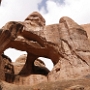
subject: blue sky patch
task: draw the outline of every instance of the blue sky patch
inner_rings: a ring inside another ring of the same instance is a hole
[[[39,3],[38,4],[38,9],[41,10],[42,8],[42,6],[47,14],[48,12],[46,2],[49,0],[43,0]]]
[[[64,1],[66,0],[53,0],[51,1],[55,1],[55,2],[60,4],[64,4]]]
[[[44,0],[43,0],[39,3],[38,4],[38,8],[40,11],[43,7],[45,11],[45,13],[48,13],[47,4],[45,3],[50,0]],[[63,5],[65,0],[51,0],[49,1],[52,1],[56,3],[58,5]]]

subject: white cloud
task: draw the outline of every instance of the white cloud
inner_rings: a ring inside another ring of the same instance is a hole
[[[57,3],[56,4],[55,0],[48,0],[47,3],[47,7],[48,13],[47,14],[43,14],[43,11],[40,12],[44,15],[44,16],[47,22],[47,24],[58,23],[60,18],[63,16],[69,16],[70,17],[75,21],[80,24],[89,23],[90,23],[90,17],[89,19],[90,13],[90,0],[65,0],[64,3],[65,4],[59,4],[59,2]]]
[[[0,27],[2,27],[6,22],[14,20],[24,20],[30,13],[34,11],[38,11],[38,3],[42,1],[40,0],[2,0],[2,3],[0,7]]]

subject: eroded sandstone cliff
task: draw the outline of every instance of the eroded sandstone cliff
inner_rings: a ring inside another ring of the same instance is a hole
[[[0,69],[2,73],[0,75],[4,77],[3,78],[1,77],[0,79],[16,85],[15,87],[17,87],[17,85],[28,85],[30,86],[45,82],[49,83],[50,82],[56,82],[56,84],[59,80],[61,82],[85,78],[89,77],[90,73],[90,42],[88,38],[89,35],[87,35],[87,29],[85,26],[81,25],[79,25],[70,18],[68,17],[61,17],[58,24],[46,25],[45,24],[45,20],[42,16],[42,15],[37,12],[34,12],[28,16],[23,22],[17,21],[19,22],[11,21],[9,22],[4,25],[0,30],[0,55],[9,47],[24,51],[28,52],[26,53],[28,54],[20,57],[20,59],[19,57],[15,63],[10,63],[9,61],[10,65],[14,68],[10,69],[11,73],[8,72],[5,74],[2,62],[3,62],[2,55],[0,61],[1,62]],[[51,59],[54,65],[53,69],[50,72],[44,65],[44,63],[39,60],[36,59],[39,57],[45,57]],[[44,90],[46,89],[33,89],[36,90]],[[65,87],[64,89],[60,89],[62,90],[66,90]],[[69,90],[75,90],[73,89],[66,89]],[[7,74],[9,73],[9,77],[6,76],[8,76]],[[85,90],[83,89],[77,89],[80,90]],[[52,89],[47,89],[47,90],[51,90]],[[37,64],[34,63],[36,62]],[[55,90],[55,88],[53,89],[54,90]],[[27,90],[29,89],[24,89]],[[11,78],[10,76],[11,74]]]

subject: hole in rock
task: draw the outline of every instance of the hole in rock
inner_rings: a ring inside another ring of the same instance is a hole
[[[20,55],[27,54],[27,52],[26,51],[22,51],[11,48],[9,48],[5,50],[4,53],[6,55],[13,61],[11,62],[15,62],[15,61]]]
[[[46,58],[42,57],[37,58],[41,60],[42,60],[45,64],[47,68],[51,71],[54,65],[51,59]]]
[[[5,50],[4,53],[6,55],[13,61],[11,62],[15,62],[15,61],[20,55],[27,54],[27,52],[26,51],[22,51],[11,48],[9,48]],[[46,58],[42,57],[37,58],[44,62],[47,68],[51,71],[54,65],[51,59]]]

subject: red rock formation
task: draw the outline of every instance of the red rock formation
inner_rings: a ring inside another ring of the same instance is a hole
[[[23,70],[20,70],[19,74],[15,76],[13,83],[17,84],[21,84],[26,85],[24,84],[31,85],[36,84],[42,82],[50,81],[54,81],[59,80],[59,81],[66,80],[70,80],[79,78],[84,77],[90,74],[90,42],[88,41],[88,37],[86,32],[83,27],[79,25],[71,19],[68,17],[62,17],[59,22],[59,24],[57,24],[49,25],[45,26],[45,22],[44,18],[39,14],[40,13],[34,12],[26,18],[24,22],[17,22],[11,21],[13,22],[8,22],[6,25],[1,28],[0,33],[0,55],[6,49],[10,47],[13,48],[27,52],[27,56],[25,64],[22,69]],[[54,64],[54,67],[52,71],[47,75],[43,75],[40,73],[37,74],[37,70],[35,74],[35,70],[34,63],[38,57],[43,57],[50,58]]]
[[[58,80],[58,79],[61,80],[65,80],[78,78],[83,76],[89,74],[90,70],[90,44],[88,40],[87,34],[81,26],[80,26],[71,19],[67,17],[64,17],[60,19],[59,28],[60,39],[61,45],[60,43],[61,47],[60,52],[63,56],[63,57],[64,58],[60,57],[60,60],[54,68],[49,74],[50,79],[51,81]]]
[[[24,25],[31,28],[31,26],[38,27],[36,26],[41,26],[41,27],[45,26],[45,22],[46,24],[44,17],[43,19],[42,15],[37,12],[34,12],[28,16],[25,20],[26,25]]]

